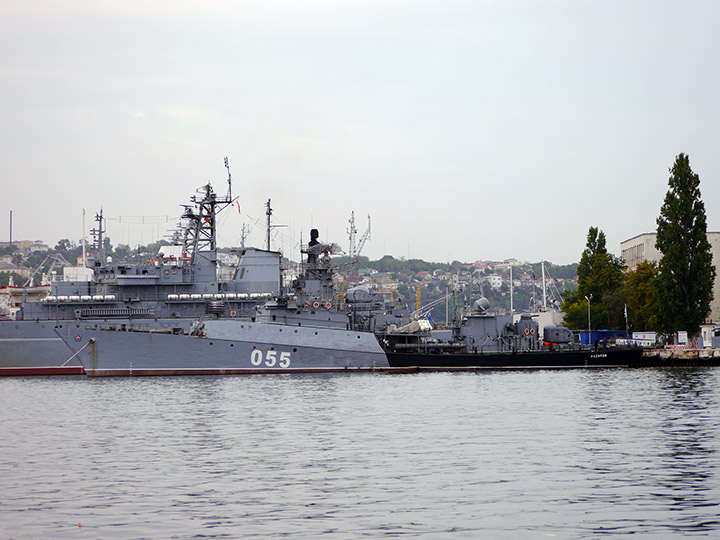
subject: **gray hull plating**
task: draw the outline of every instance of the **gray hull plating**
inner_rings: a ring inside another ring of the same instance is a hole
[[[204,375],[209,374],[305,372],[339,371],[388,367],[387,357],[372,333],[329,328],[298,326],[223,319],[204,321],[203,335],[172,334],[136,331],[132,332],[94,328],[81,324],[72,324],[58,330],[58,334],[74,351],[88,376]]]
[[[80,374],[84,371],[78,360],[70,359],[73,352],[62,340],[55,331],[56,321],[0,321],[0,376],[21,375]]]

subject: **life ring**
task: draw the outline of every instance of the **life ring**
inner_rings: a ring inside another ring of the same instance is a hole
[[[237,311],[233,310],[230,311],[230,316],[232,317],[236,317],[237,315]]]
[[[316,301],[313,303],[313,307],[317,309],[318,307],[319,309],[320,303],[317,301]]]
[[[525,328],[524,332],[525,332],[526,335],[529,335],[530,334],[530,330],[529,328]]]
[[[332,307],[332,303],[329,301],[328,300],[325,304],[326,309],[331,309]]]
[[[530,330],[530,334],[535,334],[535,332],[534,328],[531,328]]]

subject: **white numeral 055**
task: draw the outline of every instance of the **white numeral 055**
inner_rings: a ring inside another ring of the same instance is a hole
[[[251,354],[251,364],[254,366],[260,366],[263,364],[268,367],[273,367],[277,366],[283,368],[289,367],[291,360],[291,353],[286,351],[280,353],[279,358],[277,355],[277,351],[273,350],[268,350],[264,356],[262,350],[254,349]]]

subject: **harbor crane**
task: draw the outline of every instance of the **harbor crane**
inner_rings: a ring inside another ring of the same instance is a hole
[[[357,263],[361,252],[370,235],[371,229],[371,219],[368,214],[368,225],[367,230],[363,233],[358,241],[356,241],[357,230],[355,223],[354,211],[352,211],[349,222],[348,235],[349,233],[350,246],[348,254],[349,256],[349,264],[352,266]]]

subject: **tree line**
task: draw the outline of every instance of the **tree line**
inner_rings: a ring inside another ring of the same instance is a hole
[[[607,252],[605,234],[596,227],[590,227],[585,248],[578,267],[578,286],[577,291],[566,293],[561,309],[566,313],[565,321],[568,326],[577,329],[594,328],[644,330],[672,333],[682,330],[697,333],[710,314],[716,270],[712,261],[711,247],[707,237],[707,225],[705,207],[701,197],[699,176],[691,170],[688,156],[681,152],[670,169],[669,186],[657,222],[656,247],[662,255],[659,263],[645,261],[628,271],[623,260]]]

